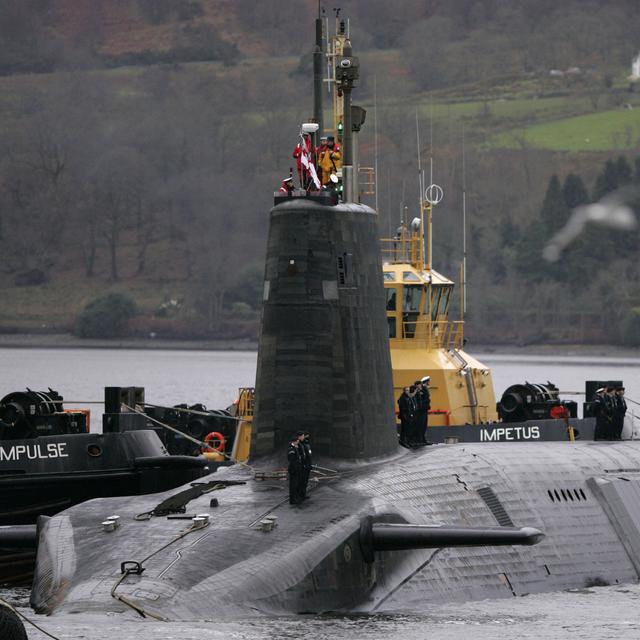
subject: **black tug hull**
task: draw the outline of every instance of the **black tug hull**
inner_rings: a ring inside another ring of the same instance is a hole
[[[35,556],[34,540],[3,542],[3,527],[19,525],[35,525],[40,516],[52,516],[69,507],[94,498],[146,494],[164,491],[196,480],[209,472],[206,460],[200,457],[168,455],[156,433],[148,429],[121,433],[94,434],[90,433],[46,436],[30,439],[0,441],[0,584],[30,584]],[[105,518],[113,514],[105,513]]]

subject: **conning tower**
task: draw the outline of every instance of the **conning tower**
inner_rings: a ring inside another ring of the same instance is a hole
[[[256,382],[256,405],[252,445],[252,456],[264,455],[282,447],[297,430],[307,430],[312,434],[314,453],[340,458],[367,458],[388,453],[398,446],[393,410],[394,400],[384,306],[384,289],[379,275],[381,270],[377,216],[372,209],[360,204],[322,204],[322,198],[302,197],[285,198],[271,210],[265,275],[263,311]]]
[[[354,175],[352,132],[357,133],[361,124],[360,120],[351,125],[351,91],[358,79],[358,59],[353,56],[350,42],[345,40],[343,48],[335,60],[335,79],[342,92],[346,132],[342,140],[344,201],[338,205],[336,194],[325,191],[277,194],[270,218],[256,384],[256,402],[251,451],[252,457],[266,455],[283,448],[297,430],[310,431],[315,454],[344,459],[365,459],[393,452],[398,446],[393,410],[394,402],[389,349],[386,337],[385,292],[380,278],[381,264],[377,217],[373,209],[352,201],[358,198]]]

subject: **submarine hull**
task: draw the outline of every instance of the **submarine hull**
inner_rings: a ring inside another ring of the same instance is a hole
[[[420,451],[405,451],[375,463],[350,465],[314,485],[310,500],[300,507],[290,507],[284,483],[254,481],[250,471],[236,467],[225,468],[203,480],[244,479],[248,484],[228,487],[216,493],[220,506],[210,509],[210,495],[202,495],[187,506],[188,514],[209,513],[210,524],[176,539],[190,522],[162,517],[140,522],[133,518],[168,495],[92,500],[42,523],[31,605],[39,612],[128,611],[133,605],[147,614],[174,620],[230,617],[254,613],[369,612],[405,609],[422,611],[427,603],[506,597],[594,585],[636,582],[640,565],[640,512],[636,507],[640,493],[640,443],[549,443],[537,447],[524,443],[434,446]],[[546,534],[536,546],[445,547],[387,551],[369,550],[361,529],[365,518],[377,523],[389,522],[460,527],[535,527]],[[99,522],[110,513],[120,514],[122,526],[114,532],[102,532]],[[121,562],[142,562],[143,573],[123,576]],[[268,532],[259,527],[266,515],[277,516],[277,526]]]

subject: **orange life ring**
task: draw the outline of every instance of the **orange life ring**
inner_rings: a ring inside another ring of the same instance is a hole
[[[217,432],[210,432],[204,437],[204,442],[208,445],[211,440],[218,440],[218,444],[215,446],[211,446],[203,447],[202,450],[203,453],[211,450],[220,452],[220,453],[224,452],[225,444],[225,438],[221,433]]]

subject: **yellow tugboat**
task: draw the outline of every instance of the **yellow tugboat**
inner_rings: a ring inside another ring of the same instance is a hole
[[[455,284],[432,268],[429,248],[425,257],[422,228],[427,217],[428,238],[427,247],[430,247],[430,222],[433,203],[423,205],[421,218],[416,218],[409,227],[401,225],[395,238],[382,240],[383,273],[395,397],[399,396],[403,389],[426,375],[431,379],[431,407],[429,421],[429,427],[495,422],[497,418],[494,389],[490,369],[463,351],[464,339],[464,319],[449,320],[449,310]]]

